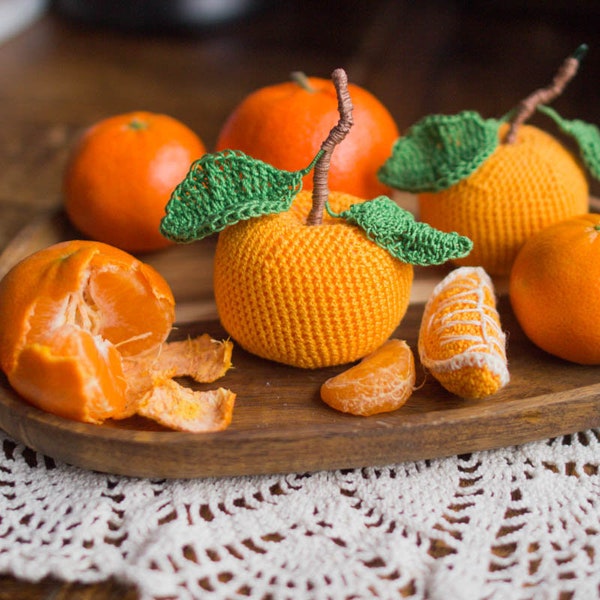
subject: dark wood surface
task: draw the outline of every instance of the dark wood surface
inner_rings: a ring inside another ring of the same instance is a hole
[[[261,11],[242,20],[214,28],[182,33],[147,33],[85,26],[53,12],[25,31],[0,45],[0,244],[3,249],[28,222],[54,212],[61,204],[61,173],[72,142],[81,130],[102,117],[139,108],[168,113],[189,124],[211,147],[226,115],[246,94],[260,86],[286,79],[292,69],[327,77],[335,67],[344,66],[351,81],[367,87],[388,106],[402,131],[427,113],[476,109],[486,116],[500,116],[533,89],[548,83],[559,63],[583,41],[591,46],[581,72],[554,106],[565,116],[600,123],[600,45],[596,46],[600,21],[600,7],[596,1],[548,2],[487,1],[484,8],[472,8],[479,3],[387,0],[366,2],[305,0],[301,2],[283,0],[265,3]],[[110,582],[88,587],[50,580],[33,584],[0,575],[0,600],[51,598],[135,598],[135,593]],[[600,194],[597,183],[592,184],[593,194]]]
[[[264,360],[234,346],[233,367],[217,384],[237,393],[233,422],[224,432],[198,435],[173,432],[139,416],[98,426],[79,423],[51,415],[26,404],[12,391],[5,377],[0,376],[0,427],[18,440],[51,458],[93,470],[138,477],[177,478],[249,475],[357,468],[461,454],[522,443],[600,426],[600,368],[570,364],[545,354],[527,340],[512,314],[506,294],[498,300],[502,326],[509,334],[508,356],[512,381],[500,392],[482,401],[466,401],[445,391],[432,377],[427,377],[416,356],[417,388],[402,409],[370,418],[358,418],[335,411],[320,401],[319,388],[326,379],[344,370],[347,366],[310,370],[288,367]],[[145,258],[168,277],[176,299],[185,298],[172,339],[183,339],[207,333],[219,340],[228,338],[219,323],[212,294],[211,265],[215,242],[211,237],[198,244],[177,246]],[[55,242],[76,237],[63,214],[30,225],[0,256],[0,275],[13,262]],[[406,340],[415,353],[424,304],[435,284],[452,266],[418,269],[411,305],[394,336]]]

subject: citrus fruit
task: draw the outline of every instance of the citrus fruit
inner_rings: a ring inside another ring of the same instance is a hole
[[[34,253],[15,265],[0,282],[0,366],[14,389],[25,399],[42,410],[70,419],[98,424],[110,418],[120,419],[136,414],[140,400],[149,401],[168,386],[172,403],[177,403],[178,389],[173,389],[172,377],[188,375],[207,382],[221,375],[230,367],[231,345],[204,338],[187,342],[165,342],[173,325],[175,301],[168,284],[156,270],[125,252],[100,242],[74,240],[56,244]],[[192,414],[188,422],[180,421],[181,427],[190,430],[199,426]],[[216,367],[198,366],[208,361],[216,363]],[[220,413],[225,405],[214,408]],[[195,400],[202,403],[201,394]]]
[[[72,151],[64,173],[64,199],[66,213],[77,229],[90,238],[133,252],[145,252],[159,249],[171,243],[159,233],[159,225],[172,190],[185,175],[191,162],[205,153],[204,144],[194,132],[181,122],[167,115],[139,111],[108,117],[86,130]]]
[[[245,98],[233,111],[223,126],[217,140],[216,150],[233,149],[240,150],[277,168],[292,171],[305,167],[315,155],[327,135],[338,119],[338,108],[335,88],[331,80],[314,77],[280,83],[258,89]],[[354,107],[354,124],[343,145],[339,146],[332,158],[329,173],[329,185],[332,190],[345,192],[367,200],[387,192],[389,188],[378,181],[377,170],[386,158],[399,134],[396,124],[389,112],[377,98],[360,86],[348,84]],[[304,189],[311,190],[313,183],[311,176],[305,176],[303,183]]]
[[[372,353],[365,357],[356,365],[324,382],[320,390],[321,399],[331,407],[339,411],[361,416],[367,416],[380,413],[393,411],[401,407],[408,400],[414,389],[416,373],[413,352],[404,340],[390,339]]]
[[[535,344],[547,352],[566,360],[583,364],[600,364],[600,255],[600,214],[583,214],[549,226],[530,238],[520,250],[511,271],[509,283],[509,293],[511,304],[518,321],[528,338]]]
[[[486,397],[499,391],[509,380],[506,353],[506,338],[502,329],[492,282],[485,270],[480,267],[460,267],[450,272],[433,290],[424,308],[418,341],[418,349],[422,365],[450,392],[462,397],[477,399]]]
[[[447,189],[433,193],[421,193],[418,197],[420,219],[443,231],[457,231],[473,240],[473,250],[467,257],[453,261],[457,265],[469,265],[482,266],[491,275],[507,275],[519,249],[530,236],[546,226],[570,216],[587,211],[589,200],[588,183],[584,171],[573,155],[551,135],[532,125],[521,125],[514,143],[500,143],[494,153],[471,175]],[[503,139],[509,125],[504,123],[498,130],[499,139]]]
[[[301,191],[289,211],[239,222],[220,232],[215,255],[214,270],[214,294],[221,322],[230,335],[245,349],[264,358],[306,368],[314,368],[352,362],[372,352],[387,340],[407,311],[413,276],[413,267],[394,258],[387,251],[372,243],[359,228],[325,214],[321,225],[309,226],[304,222],[312,205],[311,192]],[[334,210],[342,210],[360,200],[347,194],[331,192],[329,200]]]

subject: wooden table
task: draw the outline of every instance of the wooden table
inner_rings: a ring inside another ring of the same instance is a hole
[[[554,106],[565,116],[600,123],[600,46],[596,46],[600,9],[595,1],[554,2],[551,9],[543,2],[490,2],[486,10],[469,10],[460,2],[374,0],[369,2],[303,0],[264,3],[260,11],[243,19],[215,27],[178,34],[94,28],[66,19],[54,10],[19,35],[0,44],[0,211],[0,247],[4,247],[26,223],[61,206],[61,173],[74,139],[85,127],[106,116],[139,108],[169,114],[190,125],[211,148],[226,116],[245,95],[258,87],[286,79],[293,69],[326,78],[339,65],[347,70],[350,80],[369,89],[390,109],[402,131],[427,113],[476,109],[486,116],[500,116],[536,87],[547,84],[562,60],[584,41],[592,47],[580,74]],[[9,576],[0,576],[0,600],[47,598],[135,598],[135,592],[112,582],[86,587],[49,580],[33,585]],[[592,192],[598,196],[600,187],[592,183]]]

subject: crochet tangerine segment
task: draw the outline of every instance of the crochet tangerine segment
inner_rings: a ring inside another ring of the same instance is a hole
[[[454,260],[456,265],[480,265],[490,274],[504,275],[508,273],[519,249],[529,237],[544,227],[573,215],[587,212],[589,199],[588,185],[584,171],[572,155],[554,138],[540,129],[527,125],[521,125],[516,143],[499,145],[495,152],[469,177],[441,192],[419,194],[420,218],[433,227],[445,231],[454,231],[467,236],[473,241],[473,249],[467,257]],[[502,138],[507,126],[503,124],[499,133]]]
[[[321,225],[307,226],[304,222],[313,201],[309,192],[300,192],[289,211],[244,221],[229,227],[220,233],[215,256],[214,289],[216,303],[223,326],[241,347],[264,358],[303,368],[315,368],[347,363],[366,356],[386,341],[399,324],[407,309],[413,277],[413,267],[392,257],[387,251],[370,241],[362,230],[342,220],[325,215]],[[348,194],[332,193],[329,200],[333,210],[340,211],[361,200]]]
[[[506,341],[500,322],[493,285],[486,271],[479,267],[461,267],[450,272],[434,289],[425,307],[419,334],[418,349],[422,365],[449,391],[464,398],[483,398],[500,390],[509,380],[505,347]]]

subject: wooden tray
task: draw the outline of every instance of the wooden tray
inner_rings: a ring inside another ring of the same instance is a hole
[[[311,471],[327,469],[372,466],[444,456],[516,444],[600,426],[600,368],[575,365],[551,357],[528,342],[512,315],[506,296],[500,296],[499,308],[504,327],[509,333],[508,349],[511,383],[498,394],[481,402],[464,400],[447,393],[433,378],[426,378],[417,358],[417,384],[421,386],[399,411],[361,419],[334,411],[319,400],[320,383],[344,367],[309,371],[279,365],[248,354],[236,345],[233,356],[234,368],[218,383],[235,391],[238,395],[232,425],[226,431],[212,434],[189,434],[168,431],[140,417],[98,426],[76,423],[43,412],[22,401],[11,389],[5,377],[0,375],[0,427],[15,439],[48,456],[84,468],[131,476],[180,478]],[[220,339],[227,336],[218,323],[211,290],[213,238],[187,246],[179,246],[142,258],[159,269],[172,286],[178,302],[178,326],[173,335],[178,338],[207,332]],[[49,216],[25,228],[0,255],[0,278],[19,258],[59,240],[77,237],[62,214]],[[448,267],[417,269],[410,308],[396,334],[416,349],[423,304],[436,282],[448,271]],[[496,282],[500,293],[505,282]]]

